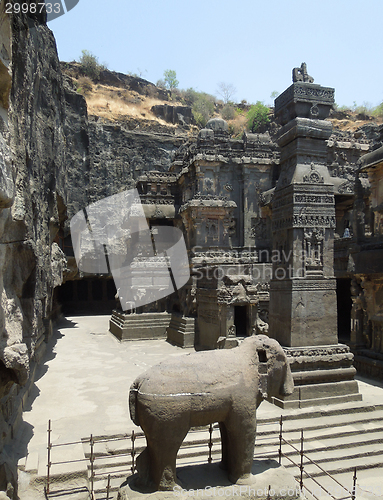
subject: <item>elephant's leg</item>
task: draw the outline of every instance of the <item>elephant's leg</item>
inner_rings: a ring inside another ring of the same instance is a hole
[[[149,489],[154,488],[154,484],[151,479],[150,472],[150,454],[148,448],[145,448],[137,458],[136,464],[136,468],[138,473],[138,476],[134,484],[140,488]]]
[[[256,431],[256,423],[255,418],[249,421],[249,418],[239,419],[234,416],[225,423],[227,431],[227,454],[228,474],[229,480],[235,483],[240,479],[246,478],[250,474],[253,462],[254,450]]]
[[[228,443],[227,430],[225,424],[221,421],[219,424],[221,439],[221,461],[219,467],[224,470],[228,470]]]
[[[163,425],[158,431],[150,434],[147,439],[149,455],[150,455],[150,477],[158,490],[172,490],[176,484],[176,459],[178,451],[189,429],[188,427],[171,423],[173,424],[165,427]]]

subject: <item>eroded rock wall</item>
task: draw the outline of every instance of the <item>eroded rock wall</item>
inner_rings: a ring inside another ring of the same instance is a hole
[[[8,16],[3,9],[0,14],[0,212],[0,460],[0,490],[9,489],[11,467],[7,457],[7,445],[14,436],[21,418],[22,399],[25,395],[24,385],[33,382],[33,370],[43,353],[50,333],[53,289],[61,284],[66,262],[64,255],[55,241],[58,230],[63,226],[66,215],[68,164],[74,169],[83,153],[78,143],[82,141],[83,150],[87,148],[81,122],[72,131],[69,114],[71,89],[64,85],[57,54],[55,39],[42,18],[20,15]]]

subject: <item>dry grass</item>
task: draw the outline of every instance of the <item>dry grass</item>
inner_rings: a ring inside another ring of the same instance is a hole
[[[329,119],[332,123],[334,128],[342,131],[346,131],[355,132],[356,130],[364,125],[372,123],[380,124],[383,123],[383,118],[374,117],[374,119],[370,121],[346,119],[342,120],[336,119]]]
[[[239,114],[233,119],[228,121],[229,128],[230,132],[234,137],[241,138],[243,132],[246,127],[247,119],[245,114]]]
[[[156,117],[151,111],[152,106],[159,104],[163,104],[163,101],[155,98],[145,97],[136,92],[110,86],[102,85],[94,85],[92,90],[87,92],[83,92],[80,86],[80,81],[78,81],[79,91],[84,94],[87,104],[89,114],[103,118],[112,121],[120,121],[128,117],[131,118],[152,120],[172,128],[174,126]]]

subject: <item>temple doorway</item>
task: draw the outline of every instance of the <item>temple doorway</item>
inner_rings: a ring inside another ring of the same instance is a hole
[[[240,337],[248,336],[247,327],[247,307],[246,305],[242,306],[238,305],[239,306],[234,306],[234,324],[236,328],[236,334],[239,338]]]
[[[338,338],[339,342],[346,342],[346,343],[350,341],[351,319],[351,310],[352,306],[351,293],[351,279],[337,279],[337,296]]]

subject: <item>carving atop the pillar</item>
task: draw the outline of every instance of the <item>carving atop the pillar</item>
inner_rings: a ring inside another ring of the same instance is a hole
[[[293,68],[292,73],[293,82],[303,82],[312,83],[314,82],[314,78],[307,74],[307,66],[305,62],[303,62],[300,68]]]

